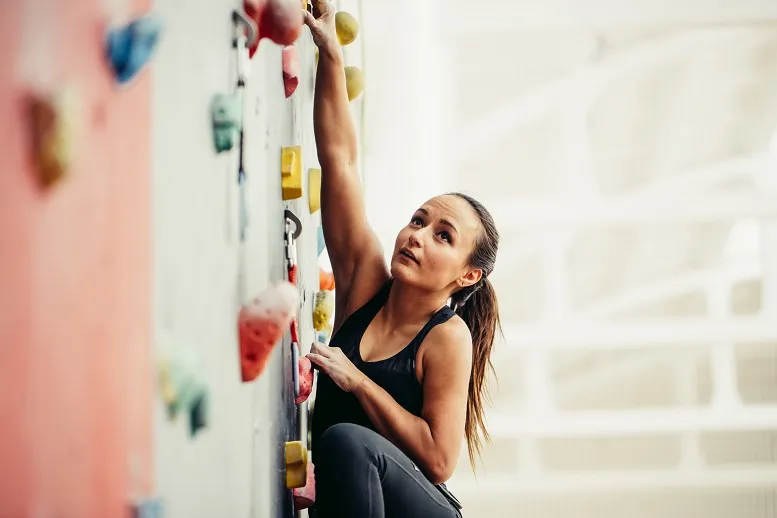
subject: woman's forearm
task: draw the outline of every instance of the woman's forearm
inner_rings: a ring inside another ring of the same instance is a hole
[[[336,170],[351,169],[357,160],[358,144],[355,124],[351,116],[341,49],[326,50],[322,48],[319,53],[314,100],[314,129],[319,160],[322,168]]]
[[[439,478],[439,473],[444,463],[440,460],[430,426],[423,418],[413,415],[396,402],[385,390],[371,380],[366,377],[352,392],[358,400],[378,432],[410,456],[431,480]]]

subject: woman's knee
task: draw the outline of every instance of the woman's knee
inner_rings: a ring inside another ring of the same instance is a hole
[[[369,451],[366,442],[366,437],[371,431],[361,426],[348,423],[340,423],[330,427],[322,434],[314,448],[314,456],[316,464],[334,464],[340,463],[346,459],[350,462],[369,458]]]

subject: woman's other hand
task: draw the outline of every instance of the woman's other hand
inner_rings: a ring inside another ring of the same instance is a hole
[[[320,0],[313,0],[314,12],[317,16],[305,10],[304,17],[305,24],[310,28],[314,43],[318,46],[321,52],[331,56],[337,55],[340,50],[339,42],[336,31],[335,16],[335,7],[331,2]]]
[[[327,346],[316,342],[312,345],[311,352],[305,356],[332,379],[339,388],[346,392],[353,392],[362,383],[367,379],[366,375],[357,368],[343,352],[340,348]]]

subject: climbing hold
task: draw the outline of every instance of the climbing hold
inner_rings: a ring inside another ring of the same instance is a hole
[[[304,487],[293,489],[294,506],[296,510],[303,510],[312,506],[315,502],[316,495],[315,488],[315,468],[313,462],[308,462],[307,467],[306,482]]]
[[[320,225],[317,230],[317,255],[320,256],[326,247],[325,239],[324,236],[323,229]]]
[[[27,123],[30,137],[30,147],[31,155],[39,185],[45,188],[49,187],[63,178],[69,169],[72,161],[73,147],[72,137],[75,130],[76,97],[73,90],[63,89],[50,96],[31,94],[27,97],[26,108]]]
[[[302,151],[300,146],[291,146],[282,148],[281,166],[282,180],[282,199],[285,201],[302,197]]]
[[[313,375],[314,375],[311,362],[307,357],[301,356],[298,361],[298,370],[299,390],[294,403],[298,405],[306,401],[312,392],[313,380]]]
[[[335,301],[333,293],[330,291],[320,291],[316,293],[313,312],[313,320],[314,328],[318,331],[324,331],[335,309]]]
[[[344,11],[338,11],[335,16],[336,32],[340,45],[345,46],[353,42],[358,37],[359,26],[357,20],[350,14]]]
[[[303,21],[302,11],[297,3],[286,0],[244,0],[244,11],[256,22],[259,33],[259,38],[249,46],[249,56],[253,57],[258,48],[261,39],[266,38],[281,46],[292,45],[298,38],[301,32]]]
[[[213,98],[211,105],[214,145],[217,152],[218,153],[230,150],[235,146],[239,139],[240,130],[242,129],[242,100],[240,96],[232,95],[216,94]]]
[[[189,350],[181,349],[159,362],[158,369],[158,382],[161,396],[167,410],[168,416],[171,420],[175,420],[182,411],[187,414],[189,421],[190,436],[195,436],[199,431],[207,426],[209,418],[209,391],[206,381],[202,376],[198,358]]]
[[[149,15],[134,20],[126,26],[110,29],[106,36],[106,50],[109,63],[118,82],[125,83],[132,79],[136,74],[150,59],[160,38],[162,27],[160,20],[153,16]]]
[[[305,486],[307,478],[308,454],[307,450],[301,441],[285,442],[286,485],[287,489],[300,488]]]
[[[352,101],[357,98],[362,94],[364,87],[364,76],[362,72],[358,67],[352,66],[345,67],[346,85],[349,101]]]
[[[285,93],[285,97],[288,98],[294,93],[299,83],[299,71],[300,69],[297,51],[295,45],[288,45],[283,48],[282,53],[282,70]]]
[[[209,391],[204,387],[196,393],[191,403],[189,410],[189,427],[190,435],[193,437],[202,429],[206,427],[209,419]]]
[[[156,497],[133,500],[130,504],[130,518],[163,518],[164,514],[164,505],[161,499]]]
[[[291,345],[292,355],[292,378],[294,389],[294,394],[295,400],[299,397],[300,393],[299,360],[300,362],[299,344],[294,340]]]
[[[286,281],[282,281],[278,284],[270,287],[251,302],[243,307],[239,313],[238,324],[240,351],[241,376],[244,383],[256,379],[265,367],[274,346],[281,338],[285,330],[296,315],[299,295],[294,286]]]
[[[322,268],[319,268],[319,289],[322,290],[333,291],[335,288],[335,281],[334,276],[332,272],[328,272]]]
[[[311,168],[308,174],[309,209],[310,215],[320,210],[321,173],[321,169]]]

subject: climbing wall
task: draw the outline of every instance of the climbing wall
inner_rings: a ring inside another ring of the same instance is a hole
[[[210,411],[204,428],[192,436],[188,419],[183,415],[171,421],[159,399],[155,400],[156,491],[165,504],[165,517],[293,517],[291,494],[285,485],[284,442],[305,439],[307,404],[294,405],[293,366],[288,332],[274,350],[266,369],[254,382],[241,382],[236,318],[241,305],[287,275],[284,247],[284,210],[289,209],[301,220],[302,231],[296,243],[300,300],[298,324],[301,353],[306,353],[315,337],[312,322],[313,301],[319,286],[317,228],[320,224],[320,213],[309,213],[308,169],[318,167],[312,123],[315,50],[307,28],[296,43],[299,60],[299,86],[290,98],[284,96],[281,47],[264,39],[249,66],[244,95],[245,238],[241,241],[241,196],[238,180],[238,150],[215,153],[209,112],[213,95],[234,93],[237,79],[236,51],[232,47],[234,1],[216,0],[195,5],[174,0],[157,0],[154,11],[167,22],[164,42],[160,45],[154,64],[152,115],[154,199],[154,339],[157,356],[185,362],[208,393]],[[284,202],[281,197],[281,166],[282,148],[301,145],[303,197]]]
[[[2,348],[0,408],[4,431],[0,447],[0,516],[18,518],[289,517],[295,514],[285,475],[284,443],[305,439],[307,405],[295,405],[294,360],[288,332],[278,341],[262,373],[255,379],[241,380],[237,319],[241,306],[287,277],[286,210],[300,219],[296,243],[299,343],[304,355],[313,340],[313,302],[319,287],[318,214],[309,207],[308,170],[317,166],[312,117],[315,51],[307,29],[297,39],[299,87],[288,99],[284,88],[281,47],[266,39],[248,65],[243,97],[243,188],[238,184],[239,141],[229,150],[216,151],[213,126],[213,96],[235,94],[238,73],[233,12],[240,4],[224,0],[196,3],[161,0],[150,6],[143,0],[94,0],[67,5],[46,0],[0,2],[0,54],[5,65],[0,72],[0,111],[10,124],[0,147],[0,344]],[[298,163],[303,194],[282,201],[282,148],[300,146]]]
[[[45,518],[125,517],[133,498],[145,496],[153,489],[151,333],[151,225],[149,119],[149,75],[141,74],[128,88],[118,88],[105,57],[102,34],[115,13],[97,1],[7,0],[0,3],[0,111],[5,127],[0,149],[0,407],[3,430],[0,445],[0,517]],[[127,14],[145,9],[145,0],[136,0],[117,6]],[[67,142],[58,141],[64,132],[68,134]]]

